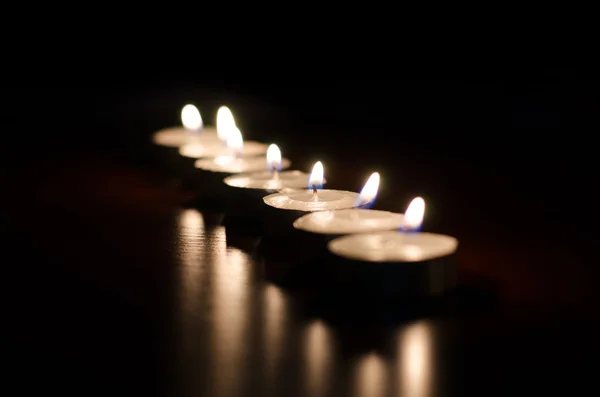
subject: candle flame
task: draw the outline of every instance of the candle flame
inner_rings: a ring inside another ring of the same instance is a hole
[[[276,144],[271,144],[268,148],[266,153],[267,165],[270,172],[275,171],[273,170],[281,171],[282,165],[282,156],[280,150]]]
[[[181,115],[181,120],[184,127],[189,130],[194,131],[200,130],[203,126],[203,122],[199,110],[195,106],[191,104],[187,104],[182,108]]]
[[[404,228],[408,230],[419,230],[422,225],[425,209],[425,203],[424,199],[420,197],[415,197],[411,202],[405,212],[405,221]]]
[[[231,111],[227,106],[221,106],[217,112],[217,118],[216,125],[218,136],[221,141],[226,142],[229,134],[236,125],[235,120]]]
[[[377,172],[373,172],[370,176],[360,193],[356,201],[356,206],[372,205],[377,197],[380,180],[380,174]]]
[[[324,177],[324,171],[322,163],[318,160],[314,165],[309,179],[308,188],[311,189],[322,189]]]
[[[226,144],[229,149],[233,151],[237,155],[241,155],[243,151],[243,146],[244,144],[242,135],[240,130],[236,126],[232,126],[230,130],[226,139]]]

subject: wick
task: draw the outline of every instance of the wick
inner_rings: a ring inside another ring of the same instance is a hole
[[[409,233],[416,232],[417,230],[407,225],[403,225],[400,227],[400,231],[404,233]]]
[[[312,186],[313,194],[313,198],[318,198],[318,194],[316,184],[313,184]]]
[[[272,179],[277,180],[279,180],[279,173],[277,169],[274,169],[272,173]]]

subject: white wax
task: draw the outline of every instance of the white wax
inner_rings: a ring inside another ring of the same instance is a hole
[[[219,142],[217,131],[214,127],[205,126],[201,131],[192,131],[182,127],[174,127],[161,130],[155,133],[152,138],[153,142],[158,145],[170,147],[179,147],[188,143],[201,142]]]
[[[233,151],[220,141],[200,141],[186,144],[179,147],[179,154],[185,157],[194,158],[215,157],[232,155]],[[268,145],[266,144],[254,141],[244,141],[243,148],[243,156],[256,156],[265,155],[267,151]]]
[[[297,229],[320,234],[348,234],[365,233],[400,229],[404,222],[404,215],[385,211],[352,208],[333,211],[323,211],[315,212],[305,215],[294,221],[293,226]]]
[[[274,193],[263,198],[264,202],[268,205],[280,209],[293,210],[309,212],[318,211],[346,209],[355,207],[356,201],[359,195],[358,193],[338,190],[319,190],[316,196],[311,189],[295,191]]]
[[[422,262],[450,255],[456,251],[458,244],[458,240],[450,236],[430,233],[407,233],[395,231],[350,235],[337,238],[328,243],[328,250],[336,255],[349,259],[368,262]]]
[[[220,156],[213,158],[205,158],[196,160],[194,167],[207,171],[226,173],[247,173],[263,171],[268,168],[266,157],[262,156],[258,157],[250,157]],[[284,169],[290,166],[290,160],[286,159],[282,159],[282,168]]]
[[[251,189],[270,190],[293,189],[301,189],[307,186],[310,176],[309,174],[296,170],[289,171],[278,172],[275,178],[273,173],[268,171],[246,174],[239,174],[230,176],[225,178],[224,182],[228,185],[233,187]]]

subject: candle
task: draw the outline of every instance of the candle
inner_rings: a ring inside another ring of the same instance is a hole
[[[299,248],[298,252],[287,250],[291,260],[306,261],[313,258],[326,248],[326,241],[322,234],[308,233],[295,222],[300,216],[315,212],[325,211],[329,213],[333,210],[339,211],[359,207],[367,207],[372,204],[376,196],[379,183],[379,173],[373,173],[368,180],[360,194],[352,192],[339,190],[323,190],[324,170],[322,164],[319,160],[314,166],[308,182],[310,189],[294,190],[290,189],[266,196],[263,200],[272,210],[264,216],[268,225],[265,229],[265,234],[261,243],[261,249],[264,256],[268,257],[272,253],[280,257],[282,253],[275,251],[279,247],[285,247],[289,245],[281,240],[292,239]],[[305,224],[302,220],[299,224]]]
[[[232,174],[247,172],[254,172],[267,169],[267,162],[265,156],[245,156],[243,152],[243,139],[240,131],[235,125],[229,125],[230,129],[227,134],[226,145],[230,149],[232,154],[211,158],[196,159],[194,166],[195,173],[194,180],[200,194],[205,197],[212,197],[211,201],[215,200],[220,202],[219,207],[223,210],[229,209],[233,210],[232,205],[235,200],[230,197],[233,193],[232,188],[227,185],[223,182],[224,178]],[[280,167],[285,168],[289,167],[290,163],[289,159],[282,159]]]
[[[246,155],[245,151],[243,138],[241,132],[236,126],[232,125],[227,135],[226,141],[226,145],[229,149],[230,154],[219,156],[212,158],[203,158],[196,160],[195,167],[202,170],[217,173],[231,174],[238,173],[247,173],[261,171],[267,167],[266,157],[258,156]],[[281,166],[284,169],[289,167],[290,163],[289,159],[282,159]]]
[[[202,118],[197,108],[191,104],[186,104],[181,111],[181,115],[182,127],[174,127],[161,130],[155,133],[152,138],[153,141],[156,145],[170,147],[179,147],[191,142],[201,142],[218,141],[218,137],[217,130],[212,127],[204,126]]]
[[[399,231],[385,231],[350,235],[337,238],[329,242],[328,250],[337,257],[342,259],[339,265],[340,274],[344,273],[357,275],[359,280],[374,282],[375,278],[381,291],[414,295],[440,295],[454,287],[456,282],[456,267],[454,261],[454,255],[458,246],[458,239],[445,235],[419,232],[425,212],[425,201],[418,196],[410,204],[405,213],[403,224]]]
[[[229,108],[222,106],[217,113],[217,134],[211,135],[211,139],[197,140],[189,142],[179,147],[179,152],[181,156],[196,159],[206,157],[215,157],[233,155],[231,148],[227,147],[226,142],[229,134],[232,130],[237,129],[234,117]],[[253,156],[264,155],[267,150],[267,145],[259,142],[251,141],[245,141],[243,144],[243,151],[245,156]]]
[[[266,170],[261,172],[238,174],[227,177],[224,181],[227,185],[236,188],[252,190],[257,191],[264,196],[263,192],[276,191],[283,189],[300,189],[308,185],[310,175],[298,170],[281,171],[283,167],[281,151],[276,144],[271,144],[266,153]]]
[[[360,197],[358,193],[340,190],[323,190],[324,172],[322,163],[319,160],[314,166],[308,182],[308,189],[299,190],[283,191],[266,196],[263,200],[269,206],[278,209],[308,212],[343,209],[356,207],[362,204],[356,200]]]
[[[237,221],[233,217],[243,216],[257,218],[262,218],[265,212],[265,206],[263,202],[263,197],[270,193],[284,189],[300,189],[308,185],[310,175],[298,170],[282,171],[283,163],[281,152],[279,148],[276,144],[271,144],[268,148],[266,155],[265,171],[260,172],[236,174],[226,177],[223,181],[230,191],[228,195],[231,204],[226,217],[225,222],[228,226]]]
[[[304,262],[316,262],[327,255],[327,242],[341,235],[357,233],[365,233],[386,230],[398,229],[404,222],[404,215],[390,212],[359,208],[346,209],[311,212],[295,220],[292,225],[295,230],[293,235],[294,241],[302,246],[302,256]],[[378,192],[380,177],[379,172],[374,172],[368,179],[355,202],[362,207],[368,207],[373,204]]]
[[[297,229],[312,233],[328,235],[337,235],[363,233],[399,229],[404,223],[404,215],[385,211],[367,209],[351,208],[333,211],[320,211],[307,214],[294,221],[293,226]],[[370,177],[361,191],[357,200],[360,203],[373,203],[378,191],[380,177],[379,173],[375,172]]]
[[[178,152],[178,148],[182,145],[192,142],[213,143],[218,142],[218,136],[215,128],[205,126],[199,111],[194,105],[189,104],[182,107],[181,114],[182,127],[176,127],[164,129],[157,132],[151,137],[154,144],[154,150],[160,159],[161,165],[166,168],[166,171],[174,177],[178,184],[184,183],[186,178],[184,173],[192,166],[182,158]]]

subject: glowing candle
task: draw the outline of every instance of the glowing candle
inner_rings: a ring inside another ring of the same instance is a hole
[[[366,185],[368,187],[363,195],[354,192],[329,189],[322,189],[324,178],[324,169],[322,164],[319,160],[313,167],[312,173],[308,180],[308,189],[297,190],[287,189],[267,196],[262,199],[269,209],[265,215],[267,226],[260,246],[263,255],[268,261],[270,257],[280,257],[285,254],[290,261],[307,263],[322,251],[326,250],[325,241],[321,235],[299,231],[304,228],[295,227],[294,222],[297,218],[308,213],[323,211],[333,211],[344,210],[359,207],[369,207],[375,198],[375,194],[372,194],[373,180],[378,178],[378,174],[370,178]],[[284,250],[287,252],[279,252],[279,247],[289,247],[281,240],[290,240],[294,240],[298,250]]]
[[[268,206],[279,209],[307,212],[346,209],[360,206],[367,203],[356,202],[360,194],[353,192],[340,190],[322,189],[324,182],[324,169],[322,164],[319,160],[314,166],[310,177],[308,181],[308,189],[298,190],[286,190],[266,196],[263,200]]]
[[[297,170],[282,171],[284,163],[290,165],[286,159],[282,159],[281,151],[277,145],[271,143],[266,153],[266,163],[265,170],[261,172],[237,174],[225,178],[224,181],[228,186],[244,189],[257,190],[261,193],[271,191],[277,191],[283,189],[300,189],[307,186],[310,175],[301,171]]]
[[[227,146],[227,141],[230,133],[235,132],[237,128],[234,117],[229,108],[222,106],[217,113],[217,133],[212,135],[210,140],[197,140],[189,142],[179,147],[179,152],[182,156],[194,159],[209,157],[216,157],[225,156],[233,154],[231,148]],[[263,155],[266,153],[268,145],[258,142],[252,141],[245,141],[243,144],[243,151],[245,156],[252,156]]]
[[[218,136],[217,131],[214,127],[205,126],[199,111],[193,104],[187,104],[182,108],[181,115],[182,126],[169,128],[158,131],[153,135],[152,140],[156,145],[170,147],[178,147],[193,142],[218,142]]]
[[[328,235],[334,235],[364,233],[389,230],[394,230],[400,228],[404,222],[404,215],[395,213],[368,209],[351,208],[332,211],[320,211],[309,213],[294,221],[293,226],[297,229],[313,233]],[[380,177],[379,173],[375,172],[370,177],[356,200],[358,204],[364,206],[373,203],[378,191]]]
[[[280,150],[276,144],[271,144],[268,149],[266,155],[266,162],[262,161],[263,171],[259,172],[234,174],[226,177],[223,181],[230,191],[231,206],[227,216],[226,222],[232,222],[232,217],[237,216],[251,216],[257,218],[262,218],[265,211],[265,206],[263,202],[263,197],[270,193],[284,189],[300,189],[307,186],[310,175],[298,170],[283,171],[284,166],[289,166],[289,160],[282,158]]]
[[[227,173],[227,174],[256,172],[265,170],[268,165],[265,156],[258,156],[246,153],[243,137],[241,131],[234,125],[229,125],[226,137],[226,145],[228,149],[228,154],[219,156],[212,158],[204,158],[198,159],[195,163],[195,167],[202,170],[218,173]],[[287,159],[282,159],[281,168],[288,168],[291,162]],[[266,151],[267,145],[266,144],[264,154]]]
[[[347,266],[362,274],[375,273],[384,274],[386,278],[386,285],[397,292],[408,292],[429,295],[438,295],[454,287],[456,282],[455,275],[456,269],[453,257],[458,246],[458,240],[450,236],[439,234],[419,232],[422,224],[425,210],[425,202],[421,197],[417,197],[411,202],[404,215],[404,222],[399,231],[387,231],[349,235],[337,238],[328,243],[328,248],[330,252],[339,257],[348,260],[341,267]]]

